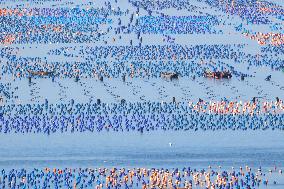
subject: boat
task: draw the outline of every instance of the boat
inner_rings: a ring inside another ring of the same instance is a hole
[[[169,80],[178,79],[178,73],[172,72],[161,72],[160,76],[165,79],[171,79]]]
[[[204,77],[218,79],[224,79],[222,78],[228,79],[232,78],[232,74],[228,71],[221,71],[223,72],[219,71],[213,72],[209,71],[205,71],[204,73]]]

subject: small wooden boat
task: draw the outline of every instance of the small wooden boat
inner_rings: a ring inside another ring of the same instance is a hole
[[[228,71],[224,71],[222,72],[218,71],[214,72],[209,71],[205,71],[204,73],[204,77],[210,78],[221,79],[223,78],[228,79],[232,78],[232,74]]]
[[[161,75],[161,78],[173,80],[174,79],[178,79],[178,73],[172,72],[161,72],[160,77]]]

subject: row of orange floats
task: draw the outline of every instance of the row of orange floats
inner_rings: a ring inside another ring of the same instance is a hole
[[[251,40],[255,40],[257,41],[259,45],[263,45],[270,44],[274,46],[279,46],[283,44],[284,44],[284,34],[278,33],[268,32],[270,33],[264,33],[258,32],[258,33],[250,35],[249,33],[244,33],[244,36],[250,38]]]
[[[189,106],[194,108],[192,109],[198,112],[206,112],[222,114],[243,114],[247,113],[252,115],[254,114],[279,113],[283,113],[284,111],[284,106],[283,102],[280,100],[275,102],[271,101],[270,102],[266,101],[261,103],[254,103],[249,101],[245,102],[239,101],[240,102],[236,102],[230,101],[232,102],[219,101],[211,102],[210,100],[209,104],[198,103],[196,104],[192,102],[189,102]]]
[[[260,12],[264,14],[271,14],[269,13],[276,14],[284,14],[284,9],[280,6],[273,6],[265,5],[260,2],[258,3],[260,3],[259,6],[260,6],[258,10]]]
[[[26,8],[22,9],[16,9],[18,8],[13,9],[1,8],[0,11],[0,16],[11,16],[13,15],[22,17],[23,16],[33,16],[33,14],[32,10],[24,9]]]
[[[0,43],[1,44],[5,45],[9,45],[13,44],[13,43],[16,39],[26,35],[28,35],[28,36],[34,33],[41,32],[34,29],[32,29],[28,31],[27,30],[26,34],[21,33],[13,34],[6,34],[4,38]],[[54,25],[48,24],[50,25],[42,25],[41,28],[45,30],[50,30],[54,32],[58,33],[62,32],[63,28],[63,25]],[[80,35],[82,33],[78,32],[77,31],[76,35]]]

